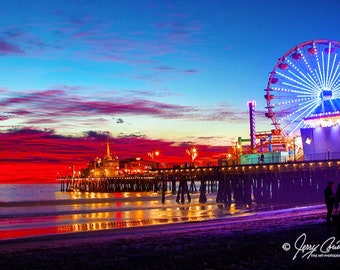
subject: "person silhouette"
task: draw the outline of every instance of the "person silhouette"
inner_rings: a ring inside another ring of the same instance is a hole
[[[337,224],[338,226],[339,232],[340,234],[340,212],[339,208],[340,202],[340,183],[338,183],[335,195],[335,204],[334,202],[335,210],[335,215],[333,215],[333,223]]]
[[[327,211],[326,220],[327,224],[331,224],[332,214],[334,206],[335,198],[333,191],[334,182],[333,181],[329,181],[327,186],[324,191],[325,205],[326,203]]]
[[[260,158],[260,163],[263,164],[264,164],[264,155],[262,152]]]
[[[340,183],[338,183],[335,195],[335,209],[337,210],[337,214],[340,214],[339,212],[340,196]]]

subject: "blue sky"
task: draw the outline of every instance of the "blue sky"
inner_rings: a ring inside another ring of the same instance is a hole
[[[339,20],[340,2],[336,0],[284,1],[249,0],[239,1],[145,1],[113,1],[48,1],[0,0],[0,128],[2,133],[12,129],[22,129],[26,128],[54,130],[55,134],[80,136],[89,131],[103,132],[108,131],[115,137],[131,136],[210,145],[226,145],[235,141],[238,136],[248,138],[249,132],[248,99],[257,101],[256,118],[258,132],[272,129],[271,121],[264,117],[265,107],[264,92],[270,72],[280,57],[291,48],[307,40],[320,39],[340,40],[339,34],[340,24]]]

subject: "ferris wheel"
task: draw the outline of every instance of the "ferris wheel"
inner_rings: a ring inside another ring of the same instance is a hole
[[[270,74],[265,93],[267,108],[266,116],[271,119],[276,130],[284,136],[289,137],[294,136],[299,132],[300,128],[307,127],[308,119],[316,119],[322,117],[335,115],[339,116],[340,112],[340,57],[338,54],[340,50],[340,42],[332,40],[321,39],[304,42],[294,47],[285,53],[279,60]]]

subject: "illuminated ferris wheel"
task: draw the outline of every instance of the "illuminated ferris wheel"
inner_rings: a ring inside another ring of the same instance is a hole
[[[340,48],[340,42],[331,40],[314,40],[302,43],[291,49],[280,58],[270,74],[265,95],[267,106],[267,111],[266,116],[271,119],[274,126],[284,136],[293,136],[299,132],[300,128],[311,126],[312,122],[324,117],[337,117],[339,122],[340,108],[340,60],[338,55]]]

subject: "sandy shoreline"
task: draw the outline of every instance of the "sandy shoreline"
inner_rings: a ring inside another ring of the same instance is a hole
[[[37,237],[35,238],[0,241],[0,261],[1,269],[135,269],[300,269],[305,265],[312,269],[328,269],[340,264],[340,249],[329,252],[333,257],[317,257],[303,258],[304,253],[298,251],[294,246],[301,235],[306,234],[305,244],[322,244],[331,237],[335,239],[333,244],[340,240],[339,228],[335,226],[326,226],[324,216],[325,210],[321,208],[315,208],[311,210],[301,209],[286,211],[273,211],[269,213],[247,215],[234,219],[222,219],[204,222],[186,223],[121,229],[54,236]],[[289,251],[284,251],[283,246],[287,242],[291,247]],[[320,255],[320,249],[313,254]]]

